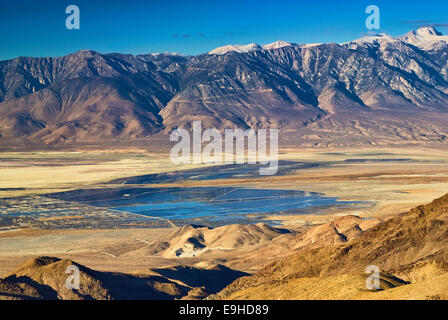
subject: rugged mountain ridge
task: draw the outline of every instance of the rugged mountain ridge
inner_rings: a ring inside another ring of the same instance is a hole
[[[59,143],[134,140],[149,137],[159,132],[167,132],[180,126],[188,127],[192,120],[201,119],[204,127],[227,128],[231,127],[252,128],[277,127],[283,129],[304,130],[309,136],[349,127],[354,134],[375,136],[387,130],[402,139],[394,130],[398,128],[409,128],[406,139],[444,141],[446,137],[446,108],[448,100],[448,47],[446,38],[435,30],[424,28],[396,38],[385,35],[376,35],[341,44],[332,43],[309,46],[279,42],[264,46],[252,46],[247,50],[229,50],[223,53],[186,56],[171,54],[152,54],[135,56],[123,54],[103,54],[85,50],[59,58],[30,58],[22,57],[0,62],[0,144],[13,144],[18,142]]]

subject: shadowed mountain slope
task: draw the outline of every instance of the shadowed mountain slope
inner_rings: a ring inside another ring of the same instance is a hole
[[[102,272],[93,270],[69,260],[63,260],[53,257],[39,257],[26,262],[8,275],[0,280],[0,299],[15,299],[24,300],[44,299],[85,300],[136,299],[171,299],[188,297],[189,299],[201,298],[218,291],[237,278],[248,274],[217,265],[202,269],[182,266],[160,269],[148,270],[148,274],[135,275],[118,273]],[[73,265],[79,268],[79,289],[67,289],[66,282],[71,273],[66,273],[68,267]]]

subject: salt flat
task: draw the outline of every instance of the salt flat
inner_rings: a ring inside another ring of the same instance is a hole
[[[311,225],[324,223],[345,214],[355,214],[365,218],[379,217],[384,218],[395,215],[445,194],[448,180],[448,151],[409,148],[393,149],[366,148],[355,150],[281,150],[280,160],[319,164],[300,168],[279,176],[265,177],[256,176],[239,178],[234,177],[199,180],[189,180],[139,184],[135,187],[231,187],[291,190],[301,190],[318,193],[348,201],[369,201],[377,204],[365,210],[349,211],[311,212],[305,215],[291,213],[287,215],[273,214],[265,218],[284,225],[287,229],[299,231]],[[273,259],[284,254],[286,250],[269,247],[270,242],[257,244],[257,250],[268,250],[254,258],[254,246],[242,247],[232,252],[212,251],[208,256],[180,259],[157,256],[140,256],[132,253],[156,238],[170,232],[171,228],[138,228],[128,227],[106,230],[98,226],[93,229],[36,230],[29,226],[19,229],[0,233],[0,273],[6,273],[28,258],[43,255],[52,255],[73,260],[98,270],[128,272],[147,270],[153,268],[176,265],[180,263],[189,265],[221,263],[247,271],[255,270],[267,262],[266,256]],[[167,157],[142,150],[103,152],[89,150],[77,152],[0,153],[0,197],[39,196],[49,193],[79,189],[104,188],[111,180],[143,175],[192,169],[199,166],[187,166],[177,167],[171,164]],[[278,243],[279,248],[288,241],[288,236],[282,236]],[[68,223],[72,217],[55,222],[62,225]]]

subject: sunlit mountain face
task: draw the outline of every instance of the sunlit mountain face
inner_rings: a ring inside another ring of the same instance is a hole
[[[273,127],[308,131],[335,130],[339,127],[352,127],[355,120],[361,130],[370,130],[371,137],[403,126],[403,120],[412,139],[444,140],[445,110],[448,102],[448,38],[433,28],[425,27],[398,37],[382,34],[367,36],[350,42],[306,45],[279,41],[266,45],[231,45],[215,49],[205,54],[193,56],[166,53],[141,55],[107,54],[84,50],[59,58],[36,58],[22,57],[0,62],[0,138],[2,143],[30,142],[46,144],[144,138],[179,127],[188,126],[192,119],[202,120],[204,127],[225,127],[258,128]]]

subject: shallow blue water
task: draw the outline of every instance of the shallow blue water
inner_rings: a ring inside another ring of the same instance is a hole
[[[77,190],[47,195],[49,197],[69,201],[74,201],[94,206],[129,212],[154,217],[158,217],[177,221],[178,224],[190,223],[211,224],[252,223],[258,222],[268,215],[277,214],[281,215],[296,214],[324,214],[336,209],[351,211],[356,208],[371,206],[369,202],[353,202],[339,201],[334,197],[327,197],[321,194],[296,190],[258,189],[231,187],[192,187],[188,188],[172,187],[163,188],[153,187],[138,187],[143,184],[166,183],[193,180],[210,180],[226,178],[245,178],[258,176],[258,166],[247,165],[226,165],[166,173],[147,175],[114,180],[110,183],[120,187],[85,190]],[[320,164],[282,161],[279,164],[279,175],[307,168],[324,165]]]
[[[232,187],[204,187],[176,188],[126,188],[99,190],[85,190],[81,193],[77,192],[69,192],[51,195],[60,199],[80,202],[95,206],[102,207],[144,215],[163,218],[187,223],[196,222],[204,223],[209,222],[222,224],[259,222],[264,216],[272,214],[294,214],[323,213],[327,210],[334,207],[353,209],[353,207],[365,205],[367,203],[339,201],[334,197],[327,197],[320,194],[295,190],[259,189],[255,189]]]

